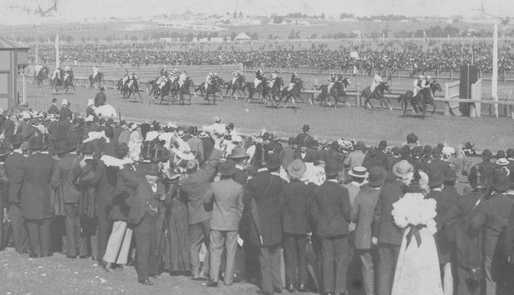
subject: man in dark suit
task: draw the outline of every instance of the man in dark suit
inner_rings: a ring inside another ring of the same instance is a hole
[[[81,150],[83,156],[80,162],[81,169],[80,174],[76,182],[85,193],[90,195],[95,201],[91,212],[96,218],[96,234],[88,231],[83,232],[81,236],[81,256],[89,256],[88,250],[92,244],[92,255],[99,263],[103,264],[103,259],[112,225],[112,221],[109,217],[113,198],[116,174],[112,167],[107,168],[103,162],[95,157],[100,152],[96,142],[98,141],[93,141],[84,144]],[[90,228],[94,230],[91,214],[87,214],[87,212],[81,212],[82,216],[82,227]],[[95,236],[96,242],[91,240],[91,236]]]
[[[483,231],[484,235],[484,253],[485,257],[484,262],[486,295],[497,294],[497,283],[494,274],[495,270],[494,268],[495,264],[493,259],[497,253],[497,244],[502,233],[506,227],[509,219],[514,202],[514,190],[509,189],[511,185],[510,178],[510,171],[505,167],[494,169],[492,181],[493,193],[491,197],[486,200],[481,201],[477,207],[477,211],[471,220],[471,227],[476,231]]]
[[[316,189],[312,209],[312,213],[316,226],[316,234],[321,240],[323,284],[324,294],[349,294],[346,286],[347,274],[351,256],[351,251],[348,237],[349,231],[349,224],[351,220],[351,208],[350,201],[347,189],[338,183],[337,179],[338,173],[337,166],[332,162],[328,162],[325,167],[325,171],[327,179],[320,187]]]
[[[59,115],[60,112],[58,107],[57,104],[57,99],[53,97],[52,102],[48,110],[47,111],[48,114],[55,115]]]
[[[62,106],[61,108],[59,117],[61,121],[69,121],[71,120],[73,116],[73,112],[71,111],[69,102],[65,99],[63,99],[62,102]]]
[[[476,231],[470,230],[470,226],[472,218],[477,211],[478,205],[485,200],[488,194],[488,189],[485,184],[491,183],[492,174],[485,170],[481,173],[476,169],[472,169],[468,178],[472,188],[470,193],[459,198],[456,205],[448,211],[448,218],[452,223],[450,235],[455,236],[455,277],[456,295],[479,295],[481,291],[481,283],[484,279],[483,274],[480,270],[483,269],[483,236],[481,231]]]
[[[80,222],[79,205],[79,201],[82,196],[82,192],[78,190],[74,182],[80,173],[80,160],[78,155],[74,152],[74,148],[69,141],[60,141],[57,146],[56,152],[59,157],[54,169],[51,182],[52,187],[56,192],[56,194],[60,194],[64,202],[65,223],[66,231],[66,255],[70,258],[76,258],[79,252],[81,227]]]
[[[119,173],[119,178],[122,183],[118,190],[130,194],[125,203],[129,206],[128,217],[128,223],[133,227],[136,255],[135,266],[138,282],[144,285],[153,285],[153,282],[149,279],[152,267],[159,262],[153,254],[156,249],[157,245],[155,245],[157,232],[156,226],[159,203],[146,177],[158,177],[158,169],[152,164],[146,165],[142,165],[137,166],[129,165],[124,166]]]
[[[32,153],[25,159],[23,167],[23,184],[21,194],[21,207],[28,233],[30,246],[30,257],[44,257],[50,255],[51,237],[50,229],[53,215],[54,214],[50,194],[50,183],[55,164],[54,160],[47,152],[43,151],[43,142],[41,134],[37,133],[29,140],[29,148]]]
[[[8,181],[8,200],[9,206],[8,215],[11,222],[13,232],[14,248],[20,254],[28,252],[28,238],[21,209],[21,191],[23,180],[23,172],[25,157],[20,147],[22,143],[20,137],[15,137],[12,143],[14,150],[7,158],[5,162],[5,170]]]
[[[189,232],[191,243],[191,263],[193,280],[206,280],[209,272],[209,253],[207,251],[203,265],[200,265],[199,254],[203,242],[209,247],[209,242],[210,220],[211,214],[205,210],[203,203],[203,199],[216,173],[215,163],[207,162],[204,167],[192,172],[188,177],[180,181],[180,188],[183,195],[187,201],[189,217]]]
[[[377,293],[381,295],[389,295],[391,292],[395,268],[402,239],[402,232],[400,228],[395,225],[392,214],[393,204],[403,196],[405,188],[412,179],[414,172],[413,166],[405,160],[401,160],[393,166],[392,171],[395,179],[388,182],[382,187],[375,210],[373,234],[372,240],[374,244],[378,244],[377,289]]]
[[[311,219],[309,218],[313,192],[307,185],[300,181],[306,170],[306,166],[301,160],[297,159],[290,163],[287,170],[291,182],[285,185],[283,194],[284,202],[282,214],[284,238],[283,241],[285,253],[286,278],[287,282],[286,286],[289,292],[294,292],[295,288],[301,291],[305,291],[305,285],[307,281],[307,269],[306,254],[307,234],[312,232],[311,223]]]
[[[258,241],[251,242],[260,244],[259,262],[260,261],[262,281],[261,286],[263,293],[269,295],[275,292],[281,292],[282,286],[280,271],[281,255],[282,231],[281,215],[282,209],[282,195],[285,184],[285,180],[281,179],[278,172],[281,166],[281,162],[277,154],[270,154],[267,158],[267,169],[260,171],[248,182],[247,191],[249,195],[250,206],[255,206],[249,210],[252,214],[253,221],[256,227]]]

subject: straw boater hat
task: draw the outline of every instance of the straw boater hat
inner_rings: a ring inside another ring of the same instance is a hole
[[[348,174],[353,177],[358,178],[367,178],[369,175],[367,168],[366,168],[362,166],[356,166],[350,170]]]
[[[302,179],[303,175],[304,175],[307,169],[307,168],[305,164],[302,160],[298,159],[296,159],[288,165],[287,170],[288,173],[291,179]]]
[[[402,179],[408,179],[413,172],[414,174],[414,168],[409,162],[405,160],[401,160],[394,165],[392,170],[395,176]]]

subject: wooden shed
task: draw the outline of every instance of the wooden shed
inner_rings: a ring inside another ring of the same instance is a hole
[[[28,52],[29,48],[8,40],[0,36],[0,99],[7,99],[7,107],[10,109],[15,108],[19,103],[19,97],[18,74],[23,72],[24,67],[28,65]]]

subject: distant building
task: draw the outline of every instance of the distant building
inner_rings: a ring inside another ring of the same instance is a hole
[[[247,34],[244,32],[240,32],[242,33],[237,34],[235,38],[233,39],[236,41],[246,41],[251,40],[251,37]]]

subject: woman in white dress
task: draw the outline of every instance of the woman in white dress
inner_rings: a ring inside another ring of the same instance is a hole
[[[414,224],[422,224],[418,226],[413,226],[409,218],[395,213],[396,207],[393,211],[395,222],[398,226],[405,229],[403,238],[398,258],[391,295],[443,295],[443,291],[442,286],[437,249],[433,235],[436,233],[436,227],[432,215],[435,217],[435,201],[425,199],[422,193],[407,193],[399,202],[405,199],[409,204],[403,208],[404,215],[411,215],[412,219],[420,217],[418,216],[412,216],[412,212],[420,212],[421,215],[430,215],[430,219],[420,222],[414,222]],[[417,207],[409,210],[409,205]],[[425,213],[428,211],[434,211],[431,213]]]

